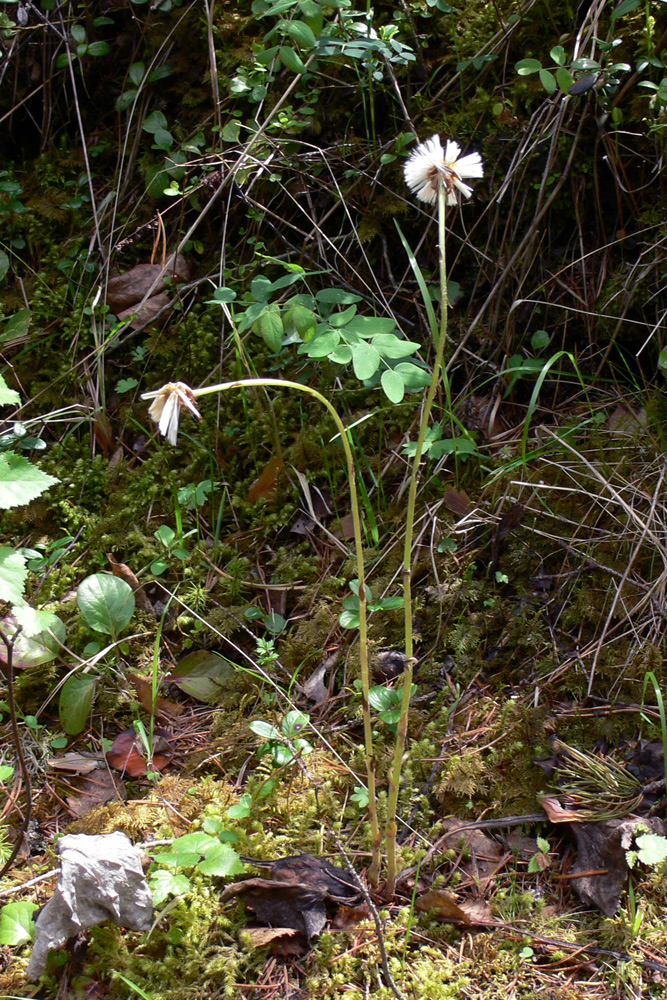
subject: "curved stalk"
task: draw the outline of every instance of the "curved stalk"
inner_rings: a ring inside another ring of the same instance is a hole
[[[406,742],[414,664],[413,648],[411,579],[412,573],[412,548],[419,470],[431,411],[440,380],[447,334],[447,310],[448,306],[445,243],[445,224],[446,192],[445,184],[440,183],[438,196],[439,248],[440,257],[441,321],[431,382],[423,408],[409,486],[403,561],[403,588],[405,604],[405,652],[407,661],[403,677],[403,687],[400,714],[397,730],[394,755],[389,776],[387,821],[386,825],[387,867],[386,893],[389,897],[394,894],[396,877],[396,849],[397,827],[396,819],[401,771]]]
[[[334,407],[324,396],[310,386],[286,380],[260,377],[227,382],[192,390],[195,397],[242,387],[270,387],[294,389],[316,398],[329,412],[339,432],[347,466],[359,585],[359,627],[363,725],[369,801],[368,807],[372,838],[372,856],[369,877],[373,884],[377,883],[380,865],[380,852],[382,840],[377,811],[375,758],[372,737],[372,725],[369,696],[370,684],[370,672],[368,654],[367,623],[367,605],[361,523],[356,482],[356,470],[346,428]]]

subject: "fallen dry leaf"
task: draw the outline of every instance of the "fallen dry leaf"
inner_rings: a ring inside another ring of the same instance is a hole
[[[146,760],[143,754],[143,746],[134,728],[129,728],[118,735],[106,756],[108,764],[131,779],[145,776],[148,769]],[[169,734],[167,730],[156,728],[151,766],[153,770],[161,771],[170,763],[174,755],[168,740]]]
[[[151,715],[153,707],[152,686],[152,682],[129,672],[126,677],[132,682],[138,697],[144,711]],[[155,710],[158,714],[162,714],[174,718],[180,716],[185,710],[185,706],[163,697],[158,696],[155,703]]]
[[[259,948],[268,946],[272,954],[278,954],[284,956],[294,955],[299,956],[305,954],[307,948],[303,933],[295,928],[273,927],[250,927],[241,931],[239,937],[242,944],[248,941],[253,948]]]
[[[247,496],[247,501],[253,503],[262,498],[268,501],[275,501],[279,482],[281,476],[284,472],[284,465],[281,459],[277,456],[273,455],[258,477],[250,487]]]
[[[113,574],[128,583],[132,589],[139,607],[144,610],[155,616],[154,608],[143,587],[130,567],[123,563],[117,562],[111,553],[106,553],[107,558],[111,566]]]
[[[124,782],[120,778],[113,775],[106,766],[95,770],[86,776],[78,779],[78,795],[68,795],[66,800],[69,811],[76,817],[81,817],[87,813],[96,806],[111,801],[126,801],[127,797]]]
[[[489,905],[485,900],[467,900],[460,903],[448,890],[431,890],[424,893],[416,899],[415,905],[418,910],[425,912],[436,910],[438,916],[446,922],[452,921],[467,926],[489,926],[496,923]]]

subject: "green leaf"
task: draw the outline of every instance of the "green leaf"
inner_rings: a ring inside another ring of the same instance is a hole
[[[174,142],[173,137],[169,131],[165,129],[156,129],[153,134],[155,146],[159,149],[169,151]]]
[[[568,70],[562,67],[559,67],[556,72],[556,79],[559,86],[564,93],[569,93],[570,88],[575,82],[574,78]]]
[[[550,71],[542,68],[539,72],[540,81],[545,89],[549,94],[553,94],[558,88],[556,79]]]
[[[45,473],[26,459],[12,451],[0,454],[0,509],[9,509],[26,504],[38,497],[50,487],[60,481],[54,477]]]
[[[543,349],[548,346],[551,338],[546,330],[538,330],[533,333],[531,339],[531,345],[532,349],[538,351]]]
[[[57,652],[65,639],[66,632],[65,625],[59,617],[50,611],[33,609],[30,605],[26,604],[13,609],[13,613],[18,623],[22,628],[22,636],[32,639],[50,631],[54,633],[56,646],[53,642],[51,644]]]
[[[563,66],[566,61],[566,54],[564,49],[562,45],[557,45],[550,50],[550,56],[554,63],[555,63],[559,66]]]
[[[22,945],[34,939],[34,925],[33,916],[35,912],[39,908],[38,904],[26,901],[7,903],[0,912],[0,944],[15,947]]]
[[[371,707],[378,711],[386,711],[394,708],[397,699],[396,692],[383,686],[377,686],[369,690],[369,700]]]
[[[381,384],[384,392],[391,403],[396,404],[400,403],[404,397],[405,391],[405,384],[400,374],[391,369],[387,369],[382,373],[381,380]]]
[[[230,288],[222,286],[215,289],[212,299],[207,300],[206,304],[228,304],[234,301],[238,294]]]
[[[386,318],[357,315],[347,325],[347,330],[356,333],[358,336],[369,339],[377,335],[392,333],[397,328],[394,320],[390,318]]]
[[[175,873],[163,869],[159,869],[150,876],[149,883],[152,892],[154,905],[159,906],[170,895],[179,896],[184,895],[192,890],[192,884],[188,878],[183,873]]]
[[[361,301],[361,297],[352,293],[344,291],[340,289],[331,288],[319,290],[316,294],[316,298],[318,302],[328,304],[347,305]]]
[[[241,126],[241,122],[232,119],[225,124],[222,131],[222,137],[224,141],[236,143],[239,139]]]
[[[110,574],[98,573],[85,578],[77,590],[77,603],[88,625],[96,631],[115,636],[127,626],[135,611],[135,599],[131,586],[125,581]]]
[[[262,720],[253,720],[249,725],[250,731],[262,739],[269,740],[273,740],[280,739],[281,735],[278,729],[273,725]]]
[[[299,735],[308,725],[310,721],[310,717],[306,714],[298,710],[292,710],[286,714],[282,721],[281,726],[283,733],[287,738],[292,739]]]
[[[0,782],[6,782],[11,778],[14,773],[14,767],[7,765],[0,765]]]
[[[572,63],[572,69],[577,70],[584,70],[588,71],[601,69],[600,63],[592,59],[583,57],[576,60]]]
[[[363,380],[371,378],[379,368],[381,360],[380,355],[376,349],[369,344],[363,342],[357,344],[351,345],[353,369],[355,374],[358,379]]]
[[[243,873],[246,870],[237,852],[228,844],[218,842],[206,852],[205,859],[198,866],[199,871],[204,875],[222,877]]]
[[[132,65],[129,70],[129,77],[134,86],[138,88],[145,75],[145,64],[142,62],[137,62]]]
[[[314,359],[328,357],[333,350],[337,347],[340,342],[340,334],[336,330],[325,328],[325,332],[316,336],[314,339],[307,343],[302,344],[298,349],[298,354],[305,353],[310,357]]]
[[[234,675],[234,665],[214,651],[198,650],[187,655],[178,663],[169,677],[170,681],[174,683],[185,693],[199,701],[206,703],[215,703],[220,696],[221,686],[224,682],[229,681]]]
[[[378,350],[382,357],[393,359],[397,359],[408,356],[418,350],[421,347],[420,343],[403,340],[394,334],[386,334],[383,333],[374,335],[371,341],[372,346]]]
[[[71,34],[74,40],[78,43],[84,43],[86,40],[86,31],[83,25],[78,24],[74,24],[71,29]]]
[[[394,369],[402,378],[405,384],[406,388],[413,390],[424,388],[430,385],[431,377],[431,373],[409,362],[400,362]]]
[[[59,701],[59,717],[63,730],[70,735],[76,735],[83,731],[87,724],[94,698],[97,680],[94,676],[83,674],[77,674],[68,678],[61,689]]]
[[[10,262],[8,255],[2,250],[0,250],[0,281],[5,277],[9,270]]]
[[[348,364],[352,358],[352,349],[346,344],[342,344],[329,353],[329,360],[334,363],[339,364]]]
[[[334,328],[340,329],[348,324],[356,314],[357,310],[356,304],[352,304],[347,308],[339,312],[333,313],[328,317],[329,324]]]
[[[0,342],[11,341],[26,336],[29,330],[32,314],[31,309],[25,308],[18,311],[8,319],[4,329],[0,335]]]
[[[174,839],[169,850],[177,853],[188,852],[197,852],[203,856],[214,844],[218,843],[217,839],[204,832],[198,831],[190,834],[186,834]]]
[[[116,384],[116,390],[119,394],[123,394],[130,391],[136,387],[139,383],[137,379],[130,377],[132,378],[122,379]]]
[[[279,58],[283,65],[292,72],[296,74],[305,74],[307,70],[305,65],[298,54],[292,47],[282,46],[279,49]]]
[[[660,835],[647,833],[639,835],[635,838],[636,844],[639,848],[638,857],[642,863],[652,867],[662,864],[667,858],[667,838]]]
[[[542,65],[537,59],[527,58],[516,63],[515,68],[517,72],[520,76],[527,76],[538,72],[542,69]]]
[[[28,573],[26,567],[26,560],[24,556],[9,547],[3,546],[0,549],[0,600],[15,604],[21,604],[23,600],[24,588]]]
[[[37,611],[24,604],[14,606],[12,614],[6,616],[2,623],[5,632],[14,642],[14,664],[17,669],[25,669],[49,662],[57,656],[65,639],[66,632],[64,624],[59,617],[49,611]],[[3,644],[0,648],[0,661],[5,661],[7,653]],[[14,639],[17,630],[25,624],[26,628]]]
[[[1,373],[0,375],[0,405],[14,405],[20,403],[20,395],[16,390],[10,389]]]
[[[160,130],[167,130],[167,120],[163,113],[158,111],[155,111],[148,115],[142,124],[142,129],[147,132],[152,134]]]
[[[316,37],[311,29],[305,22],[293,20],[294,21],[282,21],[279,26],[284,28],[292,40],[303,49],[311,49],[316,45],[317,41]]]
[[[110,45],[105,41],[96,41],[90,44],[87,47],[88,54],[94,57],[100,57],[106,55],[110,52]]]
[[[622,0],[622,1],[611,14],[611,19],[612,21],[631,12],[640,6],[641,0]]]
[[[405,601],[403,596],[398,595],[380,599],[378,602],[379,607],[385,610],[393,610],[403,608]]]
[[[275,354],[279,353],[282,347],[284,331],[280,307],[275,304],[270,304],[266,308],[255,322],[252,327],[253,332],[260,335],[271,352]]]
[[[339,617],[339,623],[342,628],[351,629],[359,628],[360,620],[358,611],[348,610],[344,610]]]

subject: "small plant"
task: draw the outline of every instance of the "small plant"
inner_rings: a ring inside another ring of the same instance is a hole
[[[280,730],[271,724],[260,720],[256,720],[250,723],[249,728],[253,733],[266,741],[257,749],[257,754],[260,759],[266,755],[270,756],[274,766],[280,767],[293,763],[298,756],[303,756],[313,752],[313,748],[309,741],[298,735],[310,724],[310,716],[295,709],[286,714],[282,721]]]
[[[240,835],[225,829],[219,819],[205,818],[201,832],[190,833],[175,839],[167,849],[157,854],[154,862],[156,866],[149,879],[155,905],[159,905],[170,895],[180,896],[188,893],[193,887],[191,881],[180,869],[192,868],[206,876],[226,877],[244,872],[245,868],[232,844],[237,843]]]

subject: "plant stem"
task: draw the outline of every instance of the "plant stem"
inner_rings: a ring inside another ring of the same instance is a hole
[[[294,389],[316,398],[329,412],[339,432],[347,467],[359,586],[359,631],[363,724],[369,803],[368,807],[372,839],[372,857],[369,875],[371,883],[376,884],[379,876],[381,844],[382,840],[377,811],[375,758],[372,737],[372,723],[369,697],[370,683],[367,630],[367,604],[361,522],[356,481],[356,470],[346,428],[334,407],[324,396],[310,386],[288,380],[265,378],[251,378],[238,380],[192,390],[195,397],[242,387],[270,387]]]
[[[394,756],[389,773],[386,833],[387,855],[387,870],[386,893],[389,898],[394,894],[396,877],[396,848],[397,826],[396,819],[400,779],[406,742],[414,664],[412,620],[412,547],[419,471],[430,414],[440,381],[447,335],[447,310],[448,306],[445,243],[445,222],[446,192],[445,185],[441,183],[439,187],[438,202],[441,308],[440,328],[431,381],[423,408],[409,486],[403,561],[403,584],[405,620],[405,653],[407,661],[404,673],[401,705],[396,737]]]

